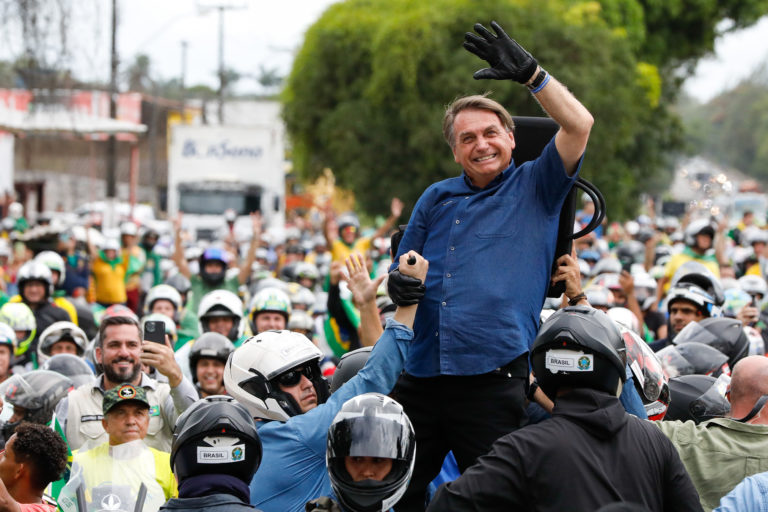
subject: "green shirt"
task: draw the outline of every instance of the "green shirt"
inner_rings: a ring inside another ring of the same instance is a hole
[[[654,422],[674,444],[699,494],[702,507],[706,510],[712,510],[718,506],[721,498],[727,494],[746,477],[762,472],[768,471],[768,425],[744,424],[729,418],[717,418],[697,425],[692,421],[666,421]]]
[[[222,289],[233,292],[237,295],[239,287],[239,278],[235,276],[225,279],[219,286],[212,286],[205,283],[199,275],[193,275],[189,278],[191,284],[186,308],[197,317],[199,303],[204,295],[210,292],[218,289]]]

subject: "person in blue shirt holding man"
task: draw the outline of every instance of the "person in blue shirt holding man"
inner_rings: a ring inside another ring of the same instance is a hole
[[[504,107],[484,95],[459,98],[447,108],[442,129],[457,163],[463,167],[463,175],[430,185],[417,202],[394,261],[412,249],[430,261],[425,294],[416,314],[413,342],[403,375],[393,393],[413,422],[417,438],[416,465],[409,489],[398,505],[398,512],[424,509],[425,489],[438,473],[445,454],[452,449],[461,470],[466,469],[501,436],[525,425],[529,349],[538,329],[539,315],[549,286],[561,208],[579,170],[594,119],[585,107],[561,84],[538,65],[537,61],[493,21],[494,35],[476,23],[477,34],[467,33],[464,48],[491,64],[473,75],[477,79],[511,79],[526,85],[545,111],[561,127],[537,159],[516,166],[512,158],[515,142],[512,118]],[[389,292],[396,303],[399,285],[408,278],[401,278],[395,264],[389,278]],[[577,304],[585,296],[567,297]]]
[[[229,358],[223,375],[227,393],[244,405],[259,422],[258,431],[263,451],[261,464],[250,484],[250,503],[266,512],[302,511],[308,501],[330,494],[332,489],[326,466],[326,453],[328,430],[345,402],[353,397],[370,392],[389,393],[400,375],[410,346],[413,333],[411,329],[427,272],[428,261],[412,251],[401,257],[400,266],[418,284],[410,287],[410,299],[399,302],[394,317],[388,320],[386,328],[374,346],[363,368],[329,397],[328,386],[318,368],[322,353],[303,335],[286,331],[266,331],[246,340]],[[374,301],[376,283],[370,280],[363,256],[358,254],[346,259],[351,281],[358,277]]]

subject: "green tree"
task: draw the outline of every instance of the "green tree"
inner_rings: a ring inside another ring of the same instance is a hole
[[[686,126],[687,141],[693,150],[723,165],[734,167],[755,178],[768,182],[768,69],[764,68],[746,79],[731,90],[725,92],[705,104],[688,101],[680,101],[679,110]]]
[[[610,216],[620,218],[634,213],[640,192],[662,187],[669,171],[665,156],[682,141],[678,119],[666,109],[666,99],[675,93],[680,83],[663,79],[659,69],[680,56],[671,49],[649,53],[647,2],[663,12],[656,2],[632,0],[550,0],[542,3],[528,0],[484,1],[458,0],[350,0],[331,6],[308,32],[284,88],[284,118],[293,143],[295,168],[307,179],[318,175],[324,167],[332,167],[340,184],[355,191],[359,208],[368,213],[384,213],[388,196],[397,195],[411,205],[429,184],[459,173],[440,130],[444,106],[457,96],[488,91],[515,115],[544,115],[536,102],[518,83],[474,81],[471,73],[485,64],[461,48],[464,33],[477,21],[497,20],[555,76],[568,86],[593,114],[596,120],[582,173],[607,195]],[[693,3],[680,0],[665,0],[677,4]]]

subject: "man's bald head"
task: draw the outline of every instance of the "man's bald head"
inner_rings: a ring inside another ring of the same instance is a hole
[[[738,362],[733,369],[730,390],[731,414],[732,418],[742,418],[748,414],[754,406],[756,401],[763,395],[768,394],[768,357],[762,356],[749,356]],[[750,423],[768,423],[768,414],[764,417]]]

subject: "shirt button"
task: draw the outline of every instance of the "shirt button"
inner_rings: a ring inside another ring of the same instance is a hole
[[[446,306],[448,304],[445,302],[446,301],[442,302],[442,306]]]
[[[454,245],[453,247],[452,245],[450,248],[450,251],[454,251],[455,249]]]
[[[447,272],[446,277],[449,278],[451,277],[451,273],[448,273]]]
[[[456,224],[460,224],[460,220],[458,218],[455,222]]]
[[[439,331],[436,331],[435,334],[436,337],[440,336],[439,335]]]

